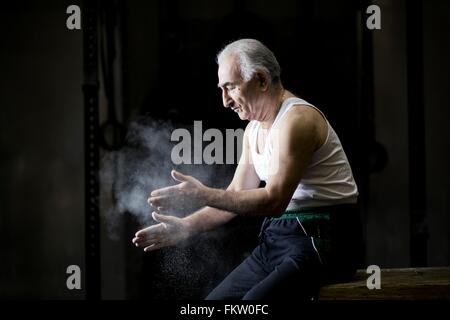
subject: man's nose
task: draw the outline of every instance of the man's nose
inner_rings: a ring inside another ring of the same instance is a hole
[[[227,108],[231,106],[232,106],[233,101],[229,95],[228,94],[226,90],[223,90],[222,94],[223,104],[225,108]]]

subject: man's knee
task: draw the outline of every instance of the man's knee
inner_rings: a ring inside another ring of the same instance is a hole
[[[258,284],[251,289],[243,298],[245,300],[259,300],[263,299],[278,300],[282,299],[285,300],[293,299],[300,300],[309,300],[316,294],[318,289],[319,277],[318,273],[311,268],[303,265],[291,257],[287,257],[281,264],[277,266],[273,272]]]

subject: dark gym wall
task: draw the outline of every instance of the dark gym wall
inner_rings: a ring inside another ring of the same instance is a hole
[[[448,128],[448,119],[450,119],[450,92],[449,88],[450,80],[450,62],[448,58],[450,54],[449,32],[450,28],[450,4],[446,1],[433,0],[424,2],[424,68],[425,116],[426,170],[426,186],[427,192],[426,197],[429,231],[430,235],[428,246],[428,262],[430,266],[444,266],[450,264],[450,170],[449,166],[450,160],[450,144]]]
[[[66,285],[66,268],[73,263],[84,269],[84,196],[83,131],[82,68],[82,32],[69,32],[66,26],[66,8],[70,4],[66,1],[22,1],[2,3],[0,13],[0,36],[1,40],[0,59],[0,144],[1,148],[0,173],[0,298],[78,299],[83,297],[83,290],[68,291]]]
[[[382,30],[373,32],[375,127],[377,140],[387,149],[388,162],[384,170],[371,175],[366,223],[367,233],[367,264],[377,264],[381,267],[404,267],[410,265],[409,221],[410,223],[408,150],[410,146],[408,134],[407,68],[406,1],[386,1],[374,1],[382,9]],[[426,207],[429,239],[427,247],[428,266],[441,266],[449,264],[450,243],[449,239],[450,215],[449,201],[450,197],[448,177],[450,176],[447,164],[450,160],[445,120],[450,116],[448,106],[449,92],[448,88],[450,67],[447,57],[449,52],[448,34],[450,29],[449,6],[447,2],[437,0],[423,2],[423,28],[424,88],[425,158],[426,192],[423,196],[426,200]]]
[[[404,1],[383,1],[378,4],[382,9],[382,29],[373,32],[374,90],[374,115],[376,140],[386,149],[388,156],[388,162],[384,169],[371,175],[369,191],[368,210],[366,217],[367,233],[366,237],[367,255],[367,263],[379,265],[381,267],[396,267],[409,265],[409,198],[408,189],[409,183],[408,174],[408,112],[407,99],[406,32],[405,7]]]

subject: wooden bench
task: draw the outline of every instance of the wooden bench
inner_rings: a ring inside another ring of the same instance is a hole
[[[381,269],[381,289],[368,289],[366,282],[368,278],[372,274],[367,274],[365,270],[358,270],[354,280],[350,282],[333,284],[322,287],[319,294],[319,300],[432,300],[439,299],[450,300],[450,267],[433,267],[427,268]]]

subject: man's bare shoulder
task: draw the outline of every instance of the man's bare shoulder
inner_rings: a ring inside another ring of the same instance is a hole
[[[280,131],[280,135],[285,138],[289,138],[295,141],[301,141],[308,140],[318,146],[323,140],[323,130],[325,122],[324,119],[318,111],[309,106],[300,104],[292,107],[280,121],[279,125]]]
[[[318,111],[311,107],[306,105],[298,104],[291,107],[291,108],[280,121],[280,127],[289,128],[296,128],[301,130],[304,129],[310,129],[314,128],[319,124],[320,124],[323,118]]]

